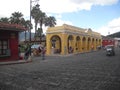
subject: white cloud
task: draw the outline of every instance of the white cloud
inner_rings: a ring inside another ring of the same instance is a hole
[[[46,12],[53,13],[59,13],[72,12],[76,10],[76,5],[75,7],[76,4],[70,2],[70,0],[51,0],[53,1],[49,0],[40,0],[41,9]]]
[[[41,8],[43,11],[50,13],[60,13],[75,12],[81,10],[85,10],[83,9],[88,10],[92,9],[91,8],[91,3],[82,3],[76,4],[78,3],[71,2],[71,0],[55,0],[49,1],[51,0],[47,1],[49,0],[40,0]]]
[[[120,17],[115,19],[114,19],[110,22],[108,24],[109,27],[112,28],[116,28],[120,27]]]
[[[65,23],[68,24],[72,25],[72,22],[68,21],[66,21],[62,20],[62,15],[60,14],[70,12],[76,12],[82,10],[90,10],[93,5],[111,5],[116,3],[120,0],[39,0],[39,2],[41,10],[47,13],[52,15],[53,14],[57,14],[57,16],[55,16],[57,20],[57,25],[61,25]],[[0,0],[0,17],[10,17],[11,13],[15,12],[16,11],[22,12],[24,16],[28,18],[29,20],[30,12],[30,0]],[[99,30],[100,33],[101,31],[101,34],[106,35],[108,34],[108,31],[110,31],[110,33],[117,32],[115,31],[120,31],[120,18],[116,18],[118,19],[115,19],[111,21],[105,26],[101,27]],[[31,4],[33,5],[36,3]],[[31,0],[33,1],[35,0]]]
[[[70,21],[68,21],[62,20],[62,15],[60,14],[56,14],[55,16],[57,23],[56,21],[57,25],[55,26],[59,26],[65,24],[73,25],[74,24]]]
[[[62,19],[57,19],[57,25],[55,26],[59,26],[65,24],[73,25],[72,22],[68,21],[60,20]]]
[[[49,13],[57,13],[55,14],[60,13],[73,12],[81,10],[90,10],[93,4],[94,5],[109,5],[114,4],[118,2],[118,0],[39,0],[40,7],[44,12]],[[23,13],[24,15],[24,16],[28,17],[30,12],[30,0],[0,0],[0,13],[1,11],[0,15],[1,17],[3,16],[7,16],[7,17],[11,15],[11,13],[16,12],[14,11],[19,11]],[[33,5],[36,3],[34,2],[33,2],[32,6]],[[34,0],[33,0],[31,1],[36,1]]]
[[[114,4],[118,2],[118,0],[51,0],[53,1],[49,0],[40,0],[41,9],[46,12],[53,13],[62,13],[69,12],[73,12],[81,10],[90,10],[93,5],[109,5]]]
[[[30,10],[30,4],[29,0],[0,0],[0,16],[3,17],[10,17],[11,14],[16,11],[17,12],[18,11],[23,13],[25,17],[26,16],[29,16]]]
[[[74,3],[79,4],[84,3],[88,3],[94,5],[109,5],[117,3],[119,0],[69,0],[72,1]]]
[[[120,32],[120,17],[118,18],[111,20],[113,21],[107,22],[109,23],[105,26],[103,26],[97,30],[99,32],[103,35],[114,34],[112,33]]]

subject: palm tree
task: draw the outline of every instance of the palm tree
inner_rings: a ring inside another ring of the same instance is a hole
[[[44,12],[40,11],[39,16],[39,23],[41,31],[42,29],[43,24],[45,24],[45,20],[47,16],[46,15]]]
[[[25,42],[26,40],[26,31],[28,31],[33,28],[33,27],[30,21],[29,20],[25,20],[23,17],[23,14],[20,12],[16,12],[12,13],[10,18],[5,17],[1,18],[0,17],[0,22],[7,23],[15,24],[19,24],[27,29],[25,32]]]
[[[41,34],[40,33],[44,32],[42,31],[42,27],[44,23],[46,16],[46,14],[40,10],[39,5],[38,3],[36,6],[34,6],[31,12],[31,15],[35,22],[35,39],[36,41],[36,37],[40,35],[41,38]],[[39,22],[40,27],[37,31],[37,26]],[[40,40],[41,40],[41,39],[40,38]]]
[[[40,44],[41,42],[41,37],[43,32],[43,28],[42,28],[45,23],[45,18],[46,20],[47,16],[44,12],[40,11],[39,16],[39,21],[40,29],[39,27],[38,32],[40,39]]]
[[[55,17],[51,16],[50,16],[46,18],[45,22],[45,26],[54,27],[56,25],[56,21]]]
[[[16,12],[12,13],[12,14],[10,18],[10,22],[14,24],[19,24],[26,28],[28,32],[31,28],[32,30],[32,25],[30,21],[28,20],[26,20],[23,18],[23,14],[20,12]],[[26,40],[26,30],[25,32],[25,42]]]
[[[27,27],[28,31],[33,28],[32,24],[31,24],[30,20],[26,20],[24,25],[26,29]]]
[[[47,17],[46,13],[41,11],[39,7],[39,4],[35,5],[37,6],[34,6],[31,12],[31,15],[35,22],[35,36],[38,36],[40,37],[40,41],[41,41],[41,36],[43,32],[43,28],[42,27],[43,25],[47,26],[52,27],[56,25],[56,19],[52,16]],[[37,28],[38,22],[40,27],[40,29],[39,27],[37,31]],[[36,41],[36,37],[35,38]],[[40,42],[40,43],[41,43],[42,42]]]
[[[39,17],[40,9],[38,3],[37,5],[33,7],[31,11],[31,15],[34,20],[35,24],[35,35],[36,37],[37,27],[39,19]]]
[[[1,18],[0,17],[0,22],[7,23],[9,23],[9,18],[5,17]]]
[[[10,22],[14,24],[22,24],[23,16],[24,15],[20,12],[16,12],[12,13],[12,14],[10,18]]]
[[[30,20],[27,20],[23,22],[24,26],[27,30],[28,31],[32,29],[33,28],[31,23]],[[26,30],[25,32],[25,42],[26,40]]]
[[[41,41],[41,37],[43,32],[40,27],[39,29],[38,27],[37,33],[37,37],[40,37],[40,41]]]

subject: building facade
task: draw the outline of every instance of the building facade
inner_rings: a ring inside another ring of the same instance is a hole
[[[115,42],[115,47],[119,47],[120,49],[120,38],[114,38]]]
[[[21,32],[27,29],[25,29],[25,28],[19,25],[13,24],[0,23],[0,61],[4,61],[8,60],[6,61],[14,60],[18,60],[19,58],[19,46],[18,48],[19,44],[18,46],[19,42],[19,32]]]
[[[102,47],[104,47],[108,45],[115,45],[115,41],[114,38],[109,37],[105,36],[103,37],[102,38]]]
[[[77,53],[90,52],[88,51],[95,50],[93,51],[97,50],[97,47],[102,45],[102,39],[100,33],[94,32],[90,29],[85,29],[69,25],[65,24],[64,24],[61,26],[54,27],[48,28],[48,29],[46,33],[46,50],[47,50],[46,54],[49,55],[55,54],[66,55],[72,53],[74,54]]]

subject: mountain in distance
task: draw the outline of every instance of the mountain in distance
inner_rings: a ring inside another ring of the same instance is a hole
[[[20,32],[19,35],[19,40],[21,41],[25,41],[25,32]],[[29,40],[30,33],[28,32],[26,32],[26,39]],[[34,38],[35,33],[31,33],[31,38]]]
[[[117,33],[114,33],[106,36],[110,37],[115,38],[115,37],[120,38],[120,32],[115,32]]]

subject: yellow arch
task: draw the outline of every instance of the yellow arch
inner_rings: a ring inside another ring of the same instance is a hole
[[[61,48],[60,52],[61,50],[61,52],[58,54],[63,55],[69,54],[69,48],[72,47],[73,51],[72,53],[75,53],[88,52],[92,50],[92,46],[93,46],[93,50],[96,50],[96,47],[99,45],[103,45],[101,44],[102,42],[101,35],[99,33],[95,32],[94,33],[91,29],[87,29],[79,28],[74,26],[63,24],[64,25],[50,28],[49,27],[46,33],[46,47],[47,51],[46,53],[47,55],[51,55],[52,54],[51,51],[52,44],[51,43],[51,38],[55,36],[59,37],[60,39],[60,41],[59,40],[55,40],[55,45],[56,45],[55,49],[57,49]],[[59,42],[61,41],[61,43]]]

